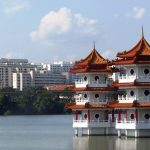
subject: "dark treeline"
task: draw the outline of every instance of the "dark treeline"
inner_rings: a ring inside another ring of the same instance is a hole
[[[0,92],[0,115],[29,115],[48,114],[62,114],[66,113],[66,110],[64,108],[65,103],[71,100],[72,94],[66,90],[66,91],[59,93],[48,91],[46,89],[39,87],[37,88],[27,88],[20,92],[10,88],[2,89]],[[60,99],[60,94],[62,98],[63,97],[65,97]]]

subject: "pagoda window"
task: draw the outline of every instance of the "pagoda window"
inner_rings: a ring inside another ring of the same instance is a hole
[[[145,70],[144,68],[144,74],[147,75],[148,75],[150,71],[148,71],[150,70],[146,68]]]
[[[84,119],[87,119],[87,114],[84,114]]]
[[[144,93],[145,96],[148,96],[150,94],[149,90],[145,90]]]
[[[87,81],[87,77],[85,75],[84,80],[85,81]]]
[[[99,114],[95,114],[95,118],[98,119],[99,118]]]
[[[84,98],[87,98],[87,94],[84,94]]]
[[[131,75],[134,75],[134,69],[131,69],[130,72]]]
[[[134,91],[130,91],[130,95],[133,96],[134,96]]]
[[[130,117],[132,119],[134,119],[134,114],[131,114]]]
[[[147,112],[144,116],[145,119],[149,119],[150,117],[150,116]]]
[[[97,76],[95,76],[95,81],[98,81],[99,79],[99,77]]]
[[[99,98],[99,94],[95,94],[95,98]]]

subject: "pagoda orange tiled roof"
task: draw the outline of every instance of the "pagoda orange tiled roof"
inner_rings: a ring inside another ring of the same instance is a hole
[[[90,54],[85,58],[79,61],[76,61],[74,67],[75,68],[70,69],[70,72],[74,73],[78,73],[93,72],[113,72],[117,70],[114,68],[112,68],[108,65],[110,65],[110,61],[107,61],[109,60],[103,58],[97,51],[95,48],[94,48]]]
[[[84,88],[73,88],[72,91],[76,92],[78,92],[82,91],[80,92],[85,91],[99,91],[103,92],[108,91],[114,91],[117,89],[113,87],[103,87],[99,88],[93,87],[86,87]]]
[[[110,102],[106,104],[90,104],[89,102],[82,105],[78,105],[74,102],[75,103],[69,103],[65,105],[65,109],[79,110],[88,109],[97,109],[95,110],[100,109],[98,110],[105,109],[121,109],[125,108],[123,109],[134,108],[150,108],[150,102],[141,102],[135,101],[132,103],[120,103],[117,101],[114,101]]]
[[[83,105],[78,105],[75,103],[69,103],[65,105],[65,109],[79,110],[88,109],[111,109],[106,105],[108,104],[91,104],[87,102],[88,103],[86,103]]]
[[[142,35],[142,38],[140,40],[131,50],[118,53],[117,56],[118,58],[112,62],[112,64],[117,65],[135,64],[150,64],[150,46],[149,44],[144,37],[143,33]]]
[[[76,66],[81,66],[96,65],[107,65],[108,64],[108,60],[104,59],[97,51],[95,48],[94,48],[90,54],[84,59],[80,60],[82,61],[77,61],[76,64]]]
[[[74,88],[74,85],[73,84],[70,84],[66,85],[56,85],[50,86],[46,86],[44,87],[48,90],[55,91],[63,91],[67,89],[68,90],[70,90]]]
[[[138,82],[134,81],[136,82],[126,83],[122,83],[114,82],[112,85],[112,86],[117,87],[129,87],[142,86],[150,86],[150,82]]]

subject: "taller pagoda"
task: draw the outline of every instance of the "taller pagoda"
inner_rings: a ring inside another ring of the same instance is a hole
[[[118,102],[112,106],[119,110],[121,115],[120,114],[119,122],[116,122],[116,128],[118,131],[118,135],[125,134],[126,136],[141,137],[146,136],[150,136],[150,46],[146,40],[143,31],[142,32],[142,36],[140,40],[138,42],[131,50],[118,53],[117,55],[117,59],[112,62],[112,64],[118,68],[119,68],[120,72],[116,74],[116,78],[113,84],[113,86],[118,88],[120,93],[118,96]]]

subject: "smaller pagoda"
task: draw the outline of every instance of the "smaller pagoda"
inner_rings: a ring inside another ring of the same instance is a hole
[[[115,69],[108,65],[111,63],[106,59],[103,58],[97,51],[94,45],[94,48],[90,54],[85,58],[81,60],[76,62],[74,66],[70,71],[80,76],[80,80],[75,81],[75,86],[73,90],[74,91],[76,92],[75,97],[75,103],[70,103],[66,105],[67,110],[68,109],[72,109],[74,112],[73,126],[76,130],[75,129],[77,136],[78,134],[85,135],[104,135],[113,134],[116,132],[115,129],[115,125],[114,120],[115,122],[114,109],[109,107],[108,108],[108,103],[114,100],[114,97],[116,89],[112,85],[112,75],[115,70]]]

